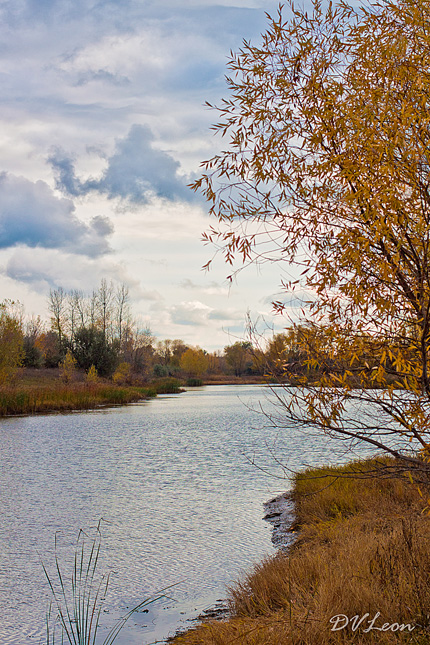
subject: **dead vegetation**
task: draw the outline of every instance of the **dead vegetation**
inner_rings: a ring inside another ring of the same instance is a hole
[[[430,519],[426,509],[428,491],[405,480],[376,477],[371,479],[345,477],[346,472],[357,469],[352,465],[339,469],[319,469],[306,471],[295,478],[293,494],[296,510],[297,539],[289,550],[259,564],[230,590],[231,619],[209,622],[175,640],[175,645],[324,645],[343,643],[365,644],[414,643],[418,645],[430,642]],[[333,619],[340,614],[349,618],[348,626],[339,628],[347,622],[345,618]]]

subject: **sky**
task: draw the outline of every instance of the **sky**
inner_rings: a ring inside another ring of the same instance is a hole
[[[201,269],[215,251],[201,242],[202,233],[212,224],[207,205],[186,186],[199,172],[200,163],[220,150],[224,142],[209,129],[218,116],[204,105],[206,101],[216,104],[229,95],[225,81],[229,51],[238,49],[244,39],[257,43],[268,22],[265,13],[276,14],[278,3],[271,0],[167,0],[0,0],[0,74],[2,91],[0,101],[0,299],[10,298],[23,302],[27,314],[39,314],[48,320],[47,299],[50,288],[79,289],[90,293],[103,278],[129,286],[134,315],[158,338],[177,338],[212,351],[243,338],[246,312],[281,331],[286,322],[273,316],[271,301],[279,299],[281,275],[279,266],[247,267],[230,285],[226,277],[232,272],[220,257],[216,257],[209,272]]]

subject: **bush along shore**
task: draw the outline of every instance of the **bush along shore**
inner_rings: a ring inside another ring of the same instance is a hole
[[[337,468],[321,468],[304,471],[295,477],[291,497],[295,506],[295,520],[292,528],[296,536],[291,546],[258,564],[229,590],[230,617],[226,620],[206,621],[195,629],[173,639],[174,645],[287,645],[370,644],[412,643],[422,645],[430,641],[430,519],[426,505],[429,501],[429,490],[405,480],[377,477],[344,477],[373,466],[371,460]]]
[[[76,381],[65,383],[58,378],[46,378],[38,377],[18,379],[15,383],[0,387],[0,417],[15,415],[28,415],[42,413],[88,410],[114,405],[123,405],[155,397],[159,394],[178,393],[183,391],[180,387],[179,381],[171,378],[159,379],[149,384],[141,385],[117,384],[101,379],[96,382]]]

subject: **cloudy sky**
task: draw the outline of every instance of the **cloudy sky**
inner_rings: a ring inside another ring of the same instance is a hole
[[[272,322],[271,301],[279,293],[280,267],[266,266],[259,271],[252,267],[241,273],[231,287],[226,280],[229,270],[219,257],[209,273],[201,270],[214,251],[201,243],[201,235],[211,223],[204,204],[186,186],[198,172],[200,162],[219,150],[223,142],[208,129],[217,115],[204,107],[204,101],[219,102],[227,93],[224,77],[229,51],[239,48],[243,38],[257,42],[267,23],[265,11],[275,15],[278,3],[269,0],[161,0],[0,0],[1,39],[0,162],[0,266],[1,298],[20,299],[27,311],[47,317],[47,295],[50,288],[93,290],[103,277],[128,284],[133,301],[133,309],[159,338],[181,338],[191,344],[218,350],[242,334],[246,311]]]

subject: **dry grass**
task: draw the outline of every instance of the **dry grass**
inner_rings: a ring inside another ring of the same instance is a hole
[[[86,410],[108,405],[120,405],[136,401],[153,396],[157,393],[151,388],[128,387],[120,387],[103,383],[88,384],[84,383],[75,383],[67,384],[57,381],[50,384],[21,385],[0,388],[0,416],[42,413],[57,411]]]
[[[267,379],[263,376],[257,375],[244,375],[240,376],[221,374],[211,374],[206,376],[203,380],[205,385],[263,385],[267,383]]]
[[[414,643],[418,645],[430,642],[430,632],[426,629],[430,623],[430,518],[424,510],[425,504],[416,487],[400,480],[374,479],[319,479],[324,470],[306,471],[295,480],[293,495],[297,511],[298,537],[288,553],[281,553],[258,565],[230,590],[232,618],[224,622],[210,622],[175,640],[175,645],[290,645],[327,645],[344,643],[365,644]],[[338,614],[368,616],[354,632],[351,627],[331,632],[330,618]],[[380,615],[373,627],[404,623],[416,626],[413,631],[382,631],[374,629],[364,632],[377,611]],[[422,491],[427,499],[428,492]]]
[[[72,380],[67,384],[61,378],[60,369],[35,369],[21,368],[17,373],[12,381],[7,385],[0,386],[0,417],[12,415],[45,413],[50,412],[65,412],[75,410],[87,410],[110,405],[122,405],[133,402],[154,397],[158,394],[177,393],[184,391],[180,388],[180,383],[177,379],[167,378],[158,379],[146,384],[141,377],[134,377],[130,384],[124,385],[116,384],[109,380],[100,378],[95,382],[88,382],[84,371],[77,370],[73,373]]]

